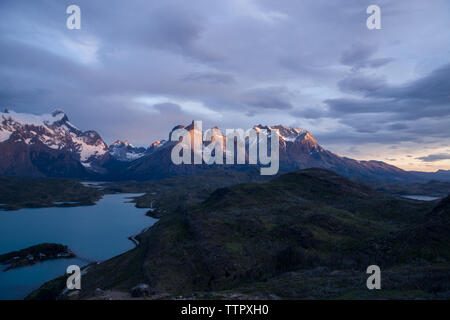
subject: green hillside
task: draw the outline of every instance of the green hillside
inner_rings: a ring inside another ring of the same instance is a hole
[[[330,171],[319,169],[308,169],[283,175],[265,183],[248,183],[217,189],[202,201],[193,201],[161,214],[159,222],[139,236],[140,246],[129,252],[89,268],[83,279],[82,299],[92,297],[96,288],[126,292],[139,283],[149,284],[155,297],[187,296],[225,298],[233,297],[334,298],[379,298],[436,297],[449,291],[450,267],[448,200],[433,210],[437,204],[396,199],[350,181]],[[372,264],[380,265],[382,272],[384,290],[370,293],[365,286],[366,268]],[[39,290],[30,297],[39,298]],[[58,281],[45,286],[58,286]],[[179,193],[172,196],[178,200]]]

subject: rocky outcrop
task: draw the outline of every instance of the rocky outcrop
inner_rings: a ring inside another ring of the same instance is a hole
[[[11,269],[32,265],[36,264],[36,263],[48,260],[66,258],[72,258],[76,256],[67,246],[58,244],[45,243],[17,251],[11,252],[6,254],[0,255],[0,264],[8,266],[4,270],[5,272]]]
[[[131,293],[132,297],[136,298],[139,297],[147,297],[151,295],[150,286],[147,284],[138,284],[138,285],[134,287],[131,289]]]

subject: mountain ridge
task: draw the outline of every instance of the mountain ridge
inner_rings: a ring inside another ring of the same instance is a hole
[[[187,126],[176,125],[168,135],[169,140],[156,141],[147,147],[135,147],[126,140],[119,140],[108,146],[97,132],[92,130],[83,132],[73,125],[63,111],[57,110],[50,114],[45,114],[40,116],[6,110],[0,114],[0,152],[4,155],[0,159],[0,173],[9,176],[63,177],[90,179],[135,180],[149,180],[165,178],[173,176],[194,174],[219,165],[174,165],[170,158],[171,148],[177,143],[170,140],[173,130],[184,128],[189,131],[193,131],[193,123]],[[258,133],[263,129],[277,129],[280,149],[280,173],[316,167],[334,171],[346,177],[356,180],[364,179],[394,182],[412,182],[425,181],[426,177],[417,173],[412,173],[380,161],[360,161],[340,156],[323,148],[309,131],[281,125],[266,126],[260,124],[253,127]],[[254,167],[247,165],[225,166],[240,171]]]
[[[314,167],[332,170],[346,177],[358,180],[362,179],[377,180],[393,182],[418,182],[421,178],[399,168],[380,161],[371,160],[369,161],[361,161],[339,156],[321,147],[313,135],[307,130],[289,127],[280,125],[272,126],[255,125],[253,128],[258,132],[262,129],[278,129],[279,147],[280,173],[282,173]],[[170,161],[170,150],[167,148],[159,148],[161,149],[133,161],[127,169],[127,176],[133,179],[140,180],[152,179],[152,175],[161,175],[162,171],[165,178],[167,177],[179,174],[193,174],[209,167],[215,167],[215,165],[210,166],[202,165],[173,165]],[[174,127],[169,135],[169,141],[173,131],[182,128],[192,133],[193,127],[193,123],[188,126],[179,125]],[[233,166],[238,170],[247,170],[242,164]],[[166,147],[172,146],[176,143],[170,141],[165,144]],[[160,159],[163,159],[164,166],[161,165]]]

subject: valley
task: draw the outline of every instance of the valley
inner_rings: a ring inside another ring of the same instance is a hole
[[[277,129],[280,149],[280,170],[277,176],[260,176],[260,165],[176,165],[171,160],[171,151],[176,142],[170,140],[171,133],[179,128],[192,135],[193,125],[174,127],[167,140],[156,141],[147,147],[136,147],[127,141],[117,141],[109,147],[95,131],[82,131],[76,128],[62,111],[40,116],[21,114],[10,111],[1,114],[0,200],[4,230],[1,243],[5,253],[41,243],[46,231],[51,237],[51,242],[67,244],[80,259],[79,265],[83,267],[83,289],[69,294],[64,291],[66,276],[42,283],[63,274],[60,261],[49,261],[8,271],[18,275],[4,278],[12,283],[23,276],[28,267],[34,268],[40,287],[29,285],[28,299],[105,299],[109,297],[157,299],[165,298],[224,299],[391,299],[448,299],[450,248],[448,198],[450,187],[447,181],[429,180],[432,175],[406,171],[379,161],[360,161],[339,156],[323,148],[309,131],[285,126],[254,126],[254,130]],[[365,270],[370,263],[380,266],[383,276],[383,292],[368,292],[364,286]],[[34,229],[18,238],[10,229],[14,224],[19,229]],[[141,214],[130,220],[122,215],[132,212]],[[126,194],[134,194],[129,204],[124,205]],[[429,202],[404,198],[418,195]],[[85,220],[74,222],[66,226],[68,218]],[[110,226],[102,234],[97,227]],[[24,291],[17,291],[17,297],[25,297]],[[49,272],[42,271],[48,264]]]
[[[282,175],[267,182],[247,183],[220,187],[208,195],[183,197],[185,189],[166,194],[158,200],[158,193],[145,196],[146,200],[176,203],[171,207],[158,207],[154,213],[160,219],[155,225],[138,236],[139,244],[135,249],[97,265],[90,266],[84,277],[85,285],[77,296],[82,299],[95,298],[94,292],[98,288],[105,291],[126,293],[139,283],[148,284],[152,290],[148,298],[174,297],[215,298],[329,298],[448,298],[450,247],[450,227],[448,199],[438,202],[420,202],[392,197],[346,179],[330,171],[319,169],[306,169]],[[383,273],[383,291],[371,293],[365,289],[365,268],[371,264],[379,265]],[[44,285],[41,289],[32,293],[28,298],[61,298],[59,289],[65,280],[60,278]]]

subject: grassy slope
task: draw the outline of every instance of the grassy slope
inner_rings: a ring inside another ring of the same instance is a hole
[[[103,193],[98,190],[86,187],[74,180],[62,179],[26,179],[8,178],[0,176],[0,204],[3,204],[2,208],[8,210],[15,210],[23,208],[54,207],[56,202],[67,202],[58,206],[90,205],[94,204],[101,197]]]
[[[379,264],[386,276],[382,293],[372,293],[369,297],[429,297],[446,290],[448,285],[450,252],[448,234],[442,235],[442,231],[448,230],[447,206],[438,213],[429,214],[435,204],[395,199],[349,181],[331,172],[317,169],[309,169],[284,175],[264,184],[249,183],[218,189],[209,196],[187,197],[187,205],[179,202],[183,193],[180,186],[173,194],[172,209],[177,202],[178,208],[159,213],[161,219],[148,231],[140,235],[141,244],[132,251],[98,265],[92,266],[83,279],[82,297],[91,297],[95,288],[128,290],[139,282],[149,283],[155,294],[166,295],[189,295],[195,292],[201,297],[229,297],[236,293],[252,297],[276,295],[287,298],[307,298],[368,297],[364,286],[365,270],[369,264]],[[171,197],[165,195],[165,204]]]
[[[424,195],[429,196],[444,197],[450,194],[450,182],[446,182],[433,180],[426,183],[403,184],[389,183],[385,183],[375,182],[372,187],[379,191],[396,195]]]
[[[168,212],[172,212],[180,206],[185,206],[205,200],[212,192],[218,188],[237,184],[245,182],[260,182],[269,181],[269,177],[260,175],[259,170],[246,171],[222,170],[211,169],[201,174],[186,176],[179,176],[157,181],[139,182],[131,181],[117,182],[106,185],[105,192],[144,193],[146,194],[135,200],[137,208],[158,208],[151,215],[158,218]]]

